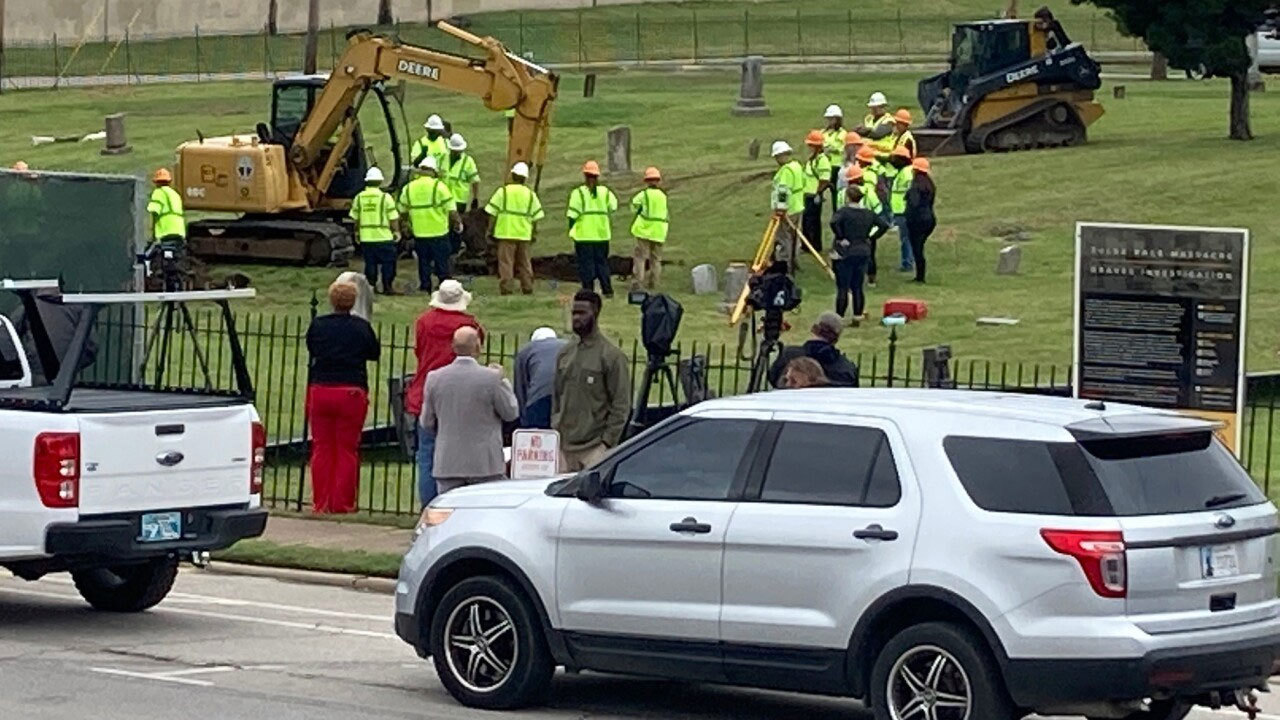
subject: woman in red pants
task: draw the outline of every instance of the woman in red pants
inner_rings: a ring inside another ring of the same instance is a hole
[[[307,402],[307,411],[312,433],[311,465],[313,492],[313,512],[318,514],[355,512],[359,481],[359,450],[364,422],[368,408],[368,380],[366,363],[380,358],[380,344],[370,324],[350,312],[356,301],[358,292],[354,283],[336,281],[329,289],[329,297],[334,313],[314,318],[308,330],[306,340],[310,357]]]

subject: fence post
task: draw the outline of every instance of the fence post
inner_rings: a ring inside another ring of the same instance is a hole
[[[577,36],[578,44],[578,66],[580,70],[584,62],[584,49],[583,45],[584,41],[583,32],[583,12],[580,7],[577,14],[578,28]]]
[[[336,28],[333,20],[331,18],[330,27],[330,40],[332,65],[336,67],[338,60],[336,42]]]
[[[847,35],[848,55],[851,60],[854,55],[854,43],[853,20],[853,12],[851,8],[847,12]]]
[[[802,40],[802,26],[801,11],[797,7],[795,20],[796,24],[796,55],[802,59],[804,55]]]
[[[744,21],[743,25],[744,45],[744,56],[750,56],[749,17],[749,9],[744,9]]]
[[[693,62],[697,64],[699,53],[699,43],[698,20],[696,9],[692,10],[692,36],[693,44],[692,46]]]
[[[641,22],[639,9],[635,13],[635,36],[636,60],[641,63],[645,62],[641,43]]]
[[[60,68],[57,32],[53,33],[53,62],[54,84],[55,89],[59,86],[60,78]]]
[[[905,42],[901,7],[897,11],[897,27],[899,39],[899,48],[900,54],[905,54]]]
[[[524,57],[525,51],[525,34],[524,13],[522,12],[518,14],[518,35],[519,41],[518,46],[520,55]]]
[[[1096,31],[1097,12],[1095,11],[1090,18],[1090,49],[1097,53],[1098,47]]]
[[[134,75],[131,56],[131,50],[130,29],[126,27],[124,35],[124,42],[126,62],[126,85],[131,84]]]
[[[264,78],[269,77],[270,52],[269,43],[269,36],[265,31],[263,34],[263,74]]]
[[[202,62],[199,27],[197,23],[194,31],[195,49],[196,78],[197,82],[201,82],[201,70]]]

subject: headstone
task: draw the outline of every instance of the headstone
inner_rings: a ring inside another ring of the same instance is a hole
[[[585,76],[583,90],[583,98],[590,98],[594,97],[595,92],[597,75],[594,73],[589,73]]]
[[[709,264],[701,264],[692,268],[692,274],[693,290],[695,295],[714,294],[718,290],[717,272],[714,266]]]
[[[759,159],[761,148],[761,141],[758,139],[753,139],[748,146],[747,154],[749,160],[754,161]]]
[[[741,65],[741,81],[740,94],[732,111],[732,115],[743,116],[758,116],[770,115],[763,96],[763,74],[764,56],[754,55],[746,58]]]
[[[998,257],[998,261],[996,269],[996,273],[1000,275],[1010,275],[1017,274],[1019,270],[1021,258],[1021,247],[1018,245],[1008,245],[1001,250]]]
[[[1126,86],[1122,85],[1116,85],[1113,89],[1113,97],[1116,99],[1125,99],[1126,95]]]
[[[730,263],[724,272],[725,302],[730,303],[736,303],[747,283],[749,268],[744,263]]]
[[[609,175],[631,173],[631,134],[629,126],[616,126],[607,131],[607,168]]]
[[[364,274],[352,271],[342,272],[335,280],[349,282],[356,286],[357,290],[356,302],[352,310],[352,314],[362,318],[367,321],[372,321],[374,291]]]
[[[105,129],[106,135],[105,146],[100,154],[107,155],[119,155],[131,152],[131,148],[127,143],[124,124],[125,113],[116,113],[105,117]]]

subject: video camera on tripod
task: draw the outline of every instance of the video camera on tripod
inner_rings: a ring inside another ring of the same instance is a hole
[[[783,313],[797,309],[802,303],[802,292],[790,276],[785,262],[776,262],[763,272],[751,276],[747,282],[746,305],[754,312],[764,312],[761,327],[763,337],[759,341],[752,362],[752,368],[747,391],[753,393],[762,390],[767,371],[773,356],[780,348],[780,336],[783,329]],[[746,326],[743,326],[739,341],[739,353],[745,341]],[[755,325],[751,324],[752,337],[754,342]]]

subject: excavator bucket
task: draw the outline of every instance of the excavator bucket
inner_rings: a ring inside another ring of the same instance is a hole
[[[966,154],[963,134],[959,130],[953,129],[918,128],[911,131],[916,141],[918,154],[922,156],[935,157]]]

